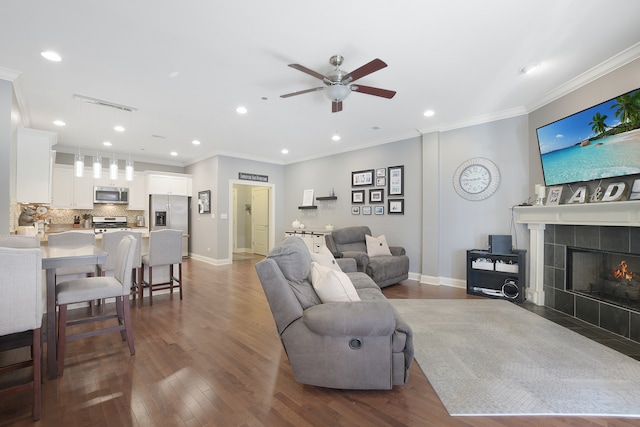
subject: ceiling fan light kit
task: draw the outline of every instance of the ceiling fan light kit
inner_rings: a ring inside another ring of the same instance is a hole
[[[374,87],[359,85],[352,85],[351,83],[374,72],[386,67],[388,65],[377,58],[349,73],[347,73],[339,68],[345,59],[339,55],[333,55],[328,62],[336,68],[330,74],[326,76],[310,69],[299,64],[289,64],[289,66],[310,75],[323,81],[325,87],[319,87],[303,90],[281,95],[281,98],[286,98],[307,93],[324,90],[327,97],[332,103],[332,112],[337,112],[342,111],[342,103],[349,95],[353,91],[375,96],[391,99],[397,92]]]

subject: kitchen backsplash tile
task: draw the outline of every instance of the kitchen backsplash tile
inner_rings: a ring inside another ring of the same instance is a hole
[[[86,214],[93,216],[127,216],[127,223],[135,223],[137,215],[144,215],[144,211],[140,210],[127,210],[126,205],[96,205],[95,209],[49,209],[45,219],[48,219],[50,224],[72,224],[74,221],[74,217],[79,216],[81,219]],[[30,205],[22,205],[21,208],[25,207]]]

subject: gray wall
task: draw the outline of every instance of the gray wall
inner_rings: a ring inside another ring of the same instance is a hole
[[[537,141],[536,129],[547,124],[573,114],[617,96],[640,87],[640,59],[637,59],[582,87],[534,111],[529,114],[529,128],[528,135],[530,143],[529,148],[530,155],[529,172],[529,180],[532,193],[534,184],[544,182],[541,163]]]
[[[224,262],[231,259],[232,255],[229,251],[231,237],[229,233],[230,209],[230,183],[238,180],[239,172],[249,173],[269,176],[269,183],[274,184],[275,210],[275,227],[276,243],[279,236],[283,236],[284,196],[285,188],[283,166],[268,163],[223,156],[216,156],[193,164],[186,167],[184,172],[193,175],[193,192],[195,198],[198,191],[211,190],[212,214],[198,214],[196,209],[192,210],[191,252],[197,256],[207,257],[220,262]],[[220,218],[222,214],[227,215],[227,219]],[[254,184],[250,181],[243,181],[249,185]]]
[[[431,277],[424,281],[461,286],[466,278],[466,250],[486,248],[488,234],[512,234],[514,246],[524,250],[529,246],[525,226],[515,226],[512,233],[512,206],[520,204],[529,197],[528,173],[529,155],[527,135],[528,121],[526,115],[512,118],[424,136],[424,152],[438,153],[432,157],[425,157],[424,170],[428,171],[428,178],[439,184],[428,183],[432,194],[424,196],[437,204],[437,209],[428,207],[425,217],[432,234],[436,232],[431,222],[437,221],[438,235],[432,235],[425,256],[423,273]],[[487,199],[479,201],[469,201],[462,198],[454,191],[453,176],[458,166],[465,161],[475,157],[484,157],[494,162],[499,169],[501,180],[497,191]]]
[[[405,140],[288,165],[285,168],[286,193],[284,200],[284,222],[288,228],[296,218],[308,228],[324,229],[327,224],[332,224],[336,229],[356,225],[368,225],[374,236],[384,234],[390,246],[404,246],[410,259],[410,272],[420,272],[422,238],[422,149],[420,137]],[[389,167],[404,165],[404,197],[397,197],[404,199],[405,215],[389,215],[387,211],[388,194],[385,187],[384,196],[384,215],[351,215],[351,190],[365,189],[365,204],[360,206],[376,206],[368,204],[368,190],[375,187],[351,187],[351,172],[356,171]],[[303,201],[303,192],[307,189],[313,189],[316,196],[328,196],[334,188],[338,201],[327,202],[317,200],[318,210],[298,210]]]
[[[15,159],[15,151],[12,147],[11,112],[12,100],[12,84],[4,80],[0,80],[0,235],[9,233],[10,204],[11,196],[15,194],[15,190],[12,194],[11,187],[15,188],[15,173],[12,175],[12,159]]]

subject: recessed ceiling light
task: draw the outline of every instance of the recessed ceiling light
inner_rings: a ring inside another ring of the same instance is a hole
[[[64,121],[60,120],[56,120],[52,123],[54,123],[54,125],[59,126],[64,126],[67,124]]]
[[[332,138],[333,141],[339,141],[341,139],[340,135],[338,135],[337,133],[333,135]]]
[[[245,107],[241,106],[236,109],[236,110],[237,113],[242,114],[246,114],[248,110]]]
[[[283,154],[288,154],[289,152],[289,150],[287,149],[282,149],[281,152]]]
[[[124,132],[125,130],[125,128],[124,127],[120,125],[116,125],[114,128],[115,131],[120,132]]]
[[[426,117],[430,117],[434,116],[435,112],[432,110],[427,110],[424,112],[424,116]]]
[[[104,141],[103,144],[105,146],[112,146],[112,143],[108,141]]]
[[[192,143],[194,145],[199,145],[202,143],[198,140],[193,140]]]
[[[541,66],[540,62],[536,64],[531,64],[524,66],[521,70],[521,72],[525,74],[529,74],[538,70]]]
[[[177,156],[178,154],[177,152],[173,151],[169,154],[172,156]]]
[[[44,58],[54,62],[60,62],[62,58],[59,54],[53,51],[44,51],[40,53]]]

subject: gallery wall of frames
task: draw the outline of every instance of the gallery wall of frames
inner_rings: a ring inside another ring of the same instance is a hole
[[[402,215],[404,214],[404,165],[400,165],[355,171],[351,172],[351,185],[352,189],[351,200],[351,211],[352,215]]]

